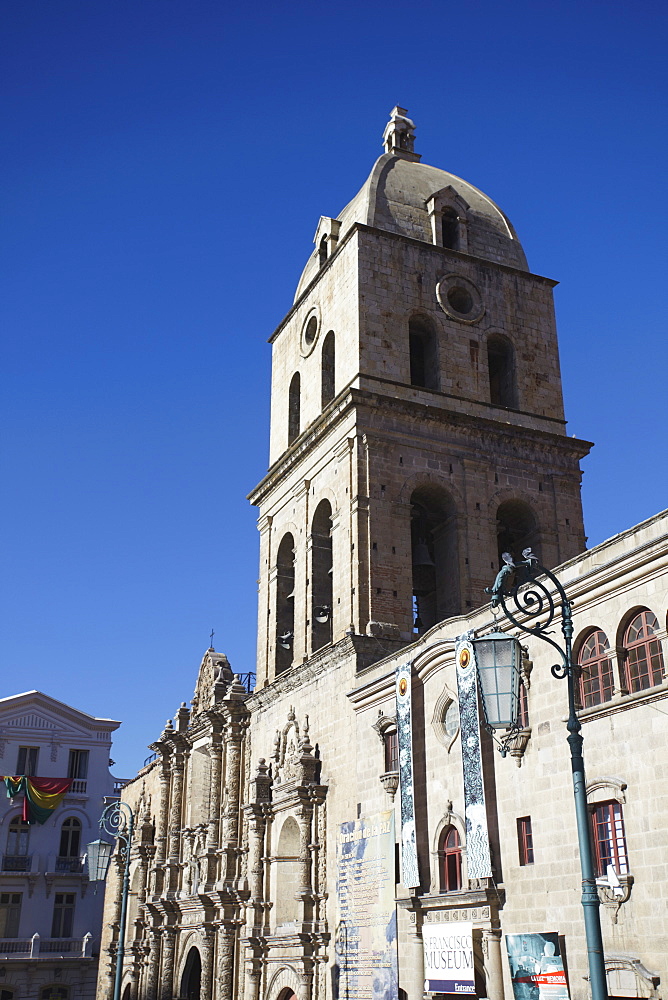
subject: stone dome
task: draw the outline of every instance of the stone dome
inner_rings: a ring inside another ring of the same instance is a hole
[[[395,113],[404,110],[395,108],[384,137],[387,152],[379,157],[361,189],[338,216],[338,241],[342,240],[356,222],[433,244],[436,242],[432,217],[435,204],[453,204],[466,223],[466,245],[463,249],[467,254],[528,271],[526,257],[512,225],[500,208],[485,194],[466,181],[441,169],[420,162],[420,156],[412,151],[413,122]],[[296,299],[316,275],[320,262],[317,246],[302,274],[296,294]],[[403,134],[397,127],[403,126]]]

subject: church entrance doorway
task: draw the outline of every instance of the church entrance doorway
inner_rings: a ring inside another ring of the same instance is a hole
[[[198,948],[192,947],[187,958],[181,982],[180,997],[184,1000],[200,1000],[201,970],[201,960]]]

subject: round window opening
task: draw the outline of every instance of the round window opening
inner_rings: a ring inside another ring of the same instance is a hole
[[[450,307],[455,311],[463,315],[469,314],[473,308],[473,300],[471,295],[467,289],[461,286],[452,286],[447,293],[447,300]]]
[[[304,332],[304,341],[306,345],[311,346],[315,341],[318,325],[316,316],[312,316],[309,321]]]
[[[451,701],[445,711],[443,719],[443,725],[448,736],[452,739],[457,735],[460,726],[459,707],[456,701]]]

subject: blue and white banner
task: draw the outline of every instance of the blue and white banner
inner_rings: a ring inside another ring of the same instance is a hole
[[[411,697],[411,673],[412,663],[397,668],[396,679],[397,728],[399,760],[401,819],[401,850],[402,882],[407,889],[420,886],[416,838],[413,776]]]
[[[491,878],[492,873],[483,780],[475,657],[473,646],[468,640],[462,640],[457,643],[455,651],[459,702],[466,827],[467,870],[469,879]]]

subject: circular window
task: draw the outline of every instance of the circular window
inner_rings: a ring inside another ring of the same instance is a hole
[[[445,275],[438,283],[436,290],[438,302],[445,313],[452,318],[467,323],[473,323],[479,320],[484,313],[484,308],[481,295],[475,284],[468,279],[456,274]]]
[[[460,732],[460,718],[458,702],[444,690],[434,706],[434,713],[432,719],[432,726],[437,739],[449,752]]]
[[[309,312],[302,328],[301,337],[301,351],[303,356],[309,355],[313,350],[319,335],[320,329],[320,319],[317,307],[313,307]]]
[[[309,346],[313,344],[315,340],[317,331],[317,318],[313,315],[308,322],[304,332],[304,341]]]
[[[469,314],[473,308],[473,300],[466,288],[459,286],[452,286],[447,293],[447,300],[452,309],[464,315]]]

